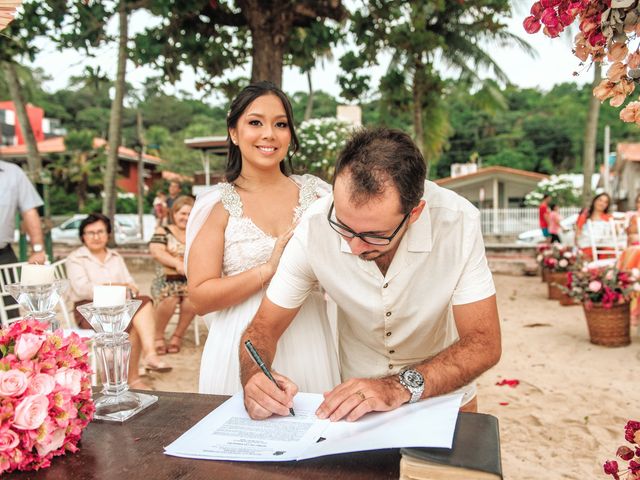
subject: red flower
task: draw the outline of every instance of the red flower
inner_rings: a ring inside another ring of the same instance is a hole
[[[634,451],[629,448],[630,447],[624,446],[620,446],[616,452],[616,456],[620,457],[622,459],[627,461],[633,459],[634,455]]]
[[[625,427],[625,438],[628,442],[632,443],[636,443],[634,437],[636,433],[636,432],[640,430],[640,422],[636,421],[628,421],[628,422]]]
[[[541,26],[541,25],[540,21],[533,16],[526,17],[523,23],[524,28],[527,33],[532,34],[536,33],[540,30]]]
[[[611,461],[606,461],[603,466],[604,468],[604,473],[615,476],[613,477],[619,480],[619,476],[617,475],[618,471],[618,463],[613,460],[609,460]]]
[[[543,12],[541,16],[541,21],[545,26],[554,28],[559,25],[559,20],[558,15],[555,9],[551,8],[546,8]]]
[[[540,2],[535,2],[532,6],[530,11],[531,15],[537,19],[539,19],[544,8]]]
[[[500,386],[504,386],[506,385],[511,387],[514,388],[518,385],[519,385],[520,381],[516,379],[511,380],[507,379],[503,379],[502,381],[496,383],[496,385]]]

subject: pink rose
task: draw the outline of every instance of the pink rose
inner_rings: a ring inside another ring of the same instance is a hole
[[[46,456],[49,453],[58,449],[63,445],[65,438],[65,428],[60,428],[55,430],[52,434],[47,436],[43,442],[36,443],[36,447],[38,454],[42,457]]]
[[[9,429],[0,433],[0,451],[6,451],[11,450],[17,446],[19,442],[19,437],[13,430]]]
[[[601,282],[597,280],[594,280],[589,283],[588,287],[592,292],[596,292],[600,291],[602,287],[602,283]]]
[[[33,358],[40,348],[45,340],[45,336],[28,333],[24,333],[17,339],[15,346],[15,352],[20,360],[27,360]]]
[[[32,430],[38,428],[44,421],[48,414],[49,400],[45,395],[39,394],[26,396],[18,405],[15,410],[14,417],[14,428],[22,430]]]
[[[78,370],[66,368],[59,369],[55,375],[55,379],[58,384],[64,388],[68,389],[74,397],[76,395],[81,391],[81,381],[82,375]]]
[[[56,383],[55,379],[51,375],[39,373],[32,377],[29,384],[30,392],[44,395],[48,395],[52,392],[55,387]]]
[[[0,372],[0,395],[11,397],[21,395],[26,389],[28,385],[28,378],[22,371],[16,370],[11,370],[4,372]]]

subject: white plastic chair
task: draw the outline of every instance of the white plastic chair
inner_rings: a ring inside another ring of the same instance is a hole
[[[69,312],[66,296],[60,299],[59,305],[64,319],[63,331],[65,335],[72,333],[76,333],[82,338],[89,339],[89,354],[90,364],[93,371],[92,380],[92,385],[97,385],[97,362],[94,347],[94,342],[91,340],[95,334],[94,329],[83,329],[78,327],[73,316],[73,311]],[[66,258],[57,261],[52,264],[54,267],[54,274],[56,279],[67,279],[66,264]]]
[[[196,314],[192,322],[194,333],[194,342],[196,346],[200,346],[199,322],[203,322],[208,331],[209,327],[201,316]],[[179,318],[175,321],[179,320],[180,311],[180,307],[181,303],[178,302],[172,316],[173,317],[175,316]]]
[[[589,263],[589,267],[601,267],[614,265],[622,252],[626,246],[626,236],[624,233],[624,225],[616,220],[611,219],[608,221],[599,221],[595,222],[587,220],[585,228],[589,238],[589,243],[592,251],[593,261]]]
[[[9,303],[6,301],[12,298],[5,287],[10,284],[20,282],[20,273],[22,266],[27,264],[29,262],[18,262],[16,263],[0,265],[0,323],[2,328],[6,328],[12,323],[21,319],[20,312],[20,306],[16,303]],[[13,318],[9,319],[9,313],[14,311],[18,314]]]

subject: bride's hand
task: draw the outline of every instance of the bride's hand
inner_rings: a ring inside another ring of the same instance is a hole
[[[275,273],[285,247],[292,236],[296,225],[294,224],[282,235],[278,237],[275,244],[270,258],[267,263],[268,268],[268,278],[264,279],[268,282]]]

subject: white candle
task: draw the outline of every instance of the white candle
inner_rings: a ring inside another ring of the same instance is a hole
[[[55,269],[53,265],[26,264],[21,267],[21,284],[24,286],[31,286],[47,284],[52,284],[55,280]]]
[[[100,285],[102,286],[94,286],[93,291],[93,307],[106,307],[121,306],[125,304],[126,298],[126,287],[123,286]]]

